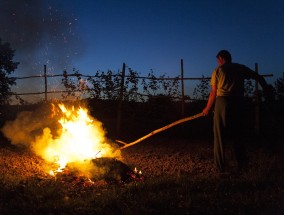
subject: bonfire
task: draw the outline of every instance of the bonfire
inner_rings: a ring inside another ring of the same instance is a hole
[[[22,113],[15,121],[7,123],[2,130],[9,139],[13,142],[20,143],[24,143],[36,154],[48,162],[53,163],[55,168],[49,170],[48,174],[56,178],[76,175],[85,178],[89,181],[104,180],[108,182],[128,182],[142,178],[142,173],[135,168],[130,168],[123,160],[119,146],[107,138],[102,122],[92,117],[86,108],[82,107],[75,108],[74,106],[69,107],[63,104],[54,105],[53,103],[52,108],[51,115],[45,119],[57,122],[55,126],[51,127],[47,126],[41,129],[41,131],[32,138],[28,138],[22,133],[35,133],[34,130],[39,130],[38,125],[46,125],[49,123],[39,123],[23,117],[28,115]],[[33,131],[25,130],[23,122],[28,122],[35,125],[31,127]],[[19,135],[15,135],[15,128],[22,131]]]

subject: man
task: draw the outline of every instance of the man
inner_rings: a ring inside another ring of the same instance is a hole
[[[263,77],[247,67],[243,65],[235,63],[232,63],[232,58],[230,53],[226,50],[221,50],[217,55],[217,61],[219,66],[213,71],[210,83],[212,88],[206,106],[202,112],[205,117],[209,112],[215,102],[214,113],[214,124],[213,128],[214,134],[214,162],[217,169],[221,172],[225,172],[225,143],[224,141],[225,137],[233,138],[235,154],[238,165],[238,170],[241,170],[247,166],[247,160],[245,150],[245,144],[241,139],[243,126],[244,98],[244,79],[256,79],[257,78],[264,91],[269,87]]]

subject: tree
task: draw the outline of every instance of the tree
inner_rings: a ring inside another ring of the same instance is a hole
[[[129,101],[144,101],[144,100],[143,96],[139,93],[139,81],[138,76],[139,78],[139,73],[135,71],[130,68],[128,68],[128,72],[129,74],[126,78],[126,80],[124,86],[125,90],[124,95],[124,100]]]
[[[254,95],[254,92],[255,88],[254,90],[255,86],[254,88],[253,83],[251,79],[247,79],[249,80],[245,80],[244,83],[244,96],[248,98],[251,97],[255,96]]]
[[[10,74],[14,72],[17,67],[19,63],[13,61],[15,50],[11,49],[10,44],[6,42],[7,43],[2,43],[2,41],[0,38],[0,104],[8,103],[8,100],[11,95],[11,87],[12,85],[16,85],[16,80],[17,79],[8,77]]]
[[[198,83],[197,85],[194,89],[193,95],[195,99],[199,99],[201,98],[203,100],[207,99],[209,95],[209,87],[210,79],[205,78],[203,74],[202,76],[202,80],[201,78],[199,85]]]
[[[85,93],[86,87],[82,86],[82,80],[83,80],[79,71],[74,68],[73,69],[73,74],[68,74],[66,70],[63,71],[63,77],[61,81],[61,82],[64,86],[66,90],[66,93],[62,94],[62,98],[64,99],[72,97],[74,100],[79,100],[84,93]],[[74,79],[69,79],[70,76],[73,77]],[[77,78],[77,81],[76,79]]]

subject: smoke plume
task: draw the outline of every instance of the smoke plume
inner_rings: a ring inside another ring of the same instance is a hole
[[[53,128],[53,135],[56,136],[56,132],[58,129],[59,125],[57,121],[51,117],[51,113],[46,107],[42,107],[34,111],[25,111],[19,112],[15,120],[6,121],[4,125],[1,129],[2,133],[10,140],[13,145],[24,146],[28,148],[33,148],[32,144],[38,136],[42,136],[44,128]]]

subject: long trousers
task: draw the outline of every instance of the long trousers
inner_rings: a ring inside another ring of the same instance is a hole
[[[215,102],[214,115],[214,124],[213,128],[214,134],[214,161],[215,165],[220,172],[225,171],[225,167],[226,163],[225,158],[225,147],[228,140],[232,141],[234,145],[235,158],[236,158],[238,164],[238,168],[243,168],[247,162],[245,144],[242,139],[243,135],[244,121],[243,116],[244,118],[244,103],[242,98],[230,97],[217,97]]]

